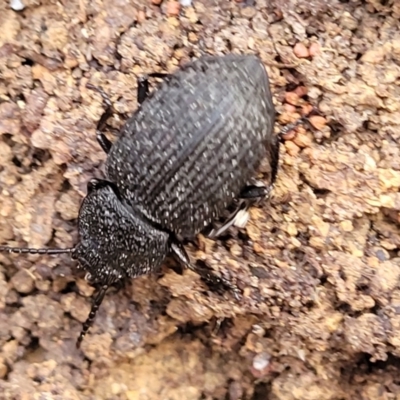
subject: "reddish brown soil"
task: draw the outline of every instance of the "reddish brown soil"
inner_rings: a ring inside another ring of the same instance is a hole
[[[306,126],[288,134],[282,150],[279,178],[271,202],[252,210],[250,223],[240,232],[234,228],[224,240],[213,241],[200,237],[201,251],[189,245],[191,257],[203,260],[221,274],[237,282],[243,293],[243,301],[213,293],[189,270],[180,275],[167,267],[158,275],[137,278],[122,291],[108,294],[92,329],[78,352],[73,345],[88,314],[92,292],[68,257],[0,256],[0,399],[240,400],[400,400],[400,391],[400,53],[400,3],[396,0],[338,1],[308,0],[253,1],[195,0],[190,8],[173,1],[119,0],[22,0],[26,9],[15,13],[5,0],[0,3],[0,244],[71,247],[77,240],[76,217],[89,177],[101,177],[105,155],[96,142],[94,128],[104,109],[99,95],[85,88],[88,81],[107,91],[118,113],[109,124],[117,128],[136,107],[136,76],[153,71],[173,71],[177,66],[204,53],[259,53],[269,72],[279,118],[278,130],[312,105],[318,108],[322,117],[313,117],[312,127]]]

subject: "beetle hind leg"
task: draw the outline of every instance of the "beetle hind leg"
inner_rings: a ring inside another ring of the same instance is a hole
[[[140,106],[145,100],[146,100],[149,95],[149,78],[153,78],[166,79],[170,77],[170,75],[169,74],[159,73],[152,73],[147,75],[139,77],[137,80],[137,101]]]
[[[224,222],[222,226],[212,229],[206,236],[210,238],[215,238],[221,235],[228,230],[231,226],[235,226],[239,228],[244,228],[249,220],[249,208],[259,203],[263,200],[269,197],[272,190],[272,186],[266,186],[260,182],[255,182],[255,184],[249,185],[243,188],[239,196],[239,203],[234,211]]]

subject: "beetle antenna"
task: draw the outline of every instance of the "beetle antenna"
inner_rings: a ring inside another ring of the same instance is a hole
[[[21,254],[45,254],[52,255],[59,254],[70,253],[75,249],[73,248],[67,248],[63,249],[59,248],[30,248],[14,247],[0,246],[0,252],[16,253]]]
[[[84,323],[83,324],[81,332],[78,338],[76,343],[76,347],[79,348],[85,336],[89,330],[91,326],[92,326],[96,316],[96,314],[104,298],[106,293],[109,286],[110,285],[103,285],[98,291],[95,297],[94,297],[92,305],[91,310],[88,317]]]

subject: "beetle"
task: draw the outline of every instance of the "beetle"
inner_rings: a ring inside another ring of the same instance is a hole
[[[208,283],[214,285],[221,284],[237,290],[229,281],[214,274],[211,270],[192,264],[182,243],[183,239],[192,238],[218,220],[226,209],[233,204],[236,208],[220,227],[209,232],[209,237],[216,237],[233,225],[244,226],[248,208],[256,202],[268,196],[275,181],[278,169],[280,140],[274,133],[275,113],[267,72],[261,60],[255,55],[229,55],[221,56],[204,56],[188,63],[171,74],[151,74],[138,80],[138,108],[123,126],[116,141],[112,143],[103,132],[106,120],[112,115],[112,107],[106,95],[99,89],[108,108],[95,128],[98,142],[107,155],[104,180],[92,179],[87,183],[87,194],[81,204],[78,217],[79,242],[72,248],[60,249],[43,249],[0,247],[0,251],[36,254],[55,254],[68,253],[86,273],[87,281],[97,288],[90,313],[77,340],[78,347],[91,326],[108,288],[127,279],[150,273],[158,269],[167,255],[172,254],[182,265],[195,271]],[[269,158],[271,170],[269,185],[261,185],[252,181],[261,162],[265,157]],[[163,79],[157,89],[149,92],[150,77]]]

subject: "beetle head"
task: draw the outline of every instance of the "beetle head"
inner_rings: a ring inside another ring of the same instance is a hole
[[[88,192],[81,205],[78,220],[79,241],[74,248],[60,249],[41,249],[6,247],[0,247],[0,251],[14,253],[45,254],[53,254],[70,253],[73,259],[77,260],[79,266],[87,272],[86,279],[99,290],[93,300],[92,308],[88,318],[85,322],[77,342],[78,348],[93,322],[97,311],[109,287],[127,278],[131,278],[151,272],[161,264],[168,251],[169,234],[153,227],[132,209],[125,205],[119,197],[117,188],[111,182],[93,179],[88,184]]]

